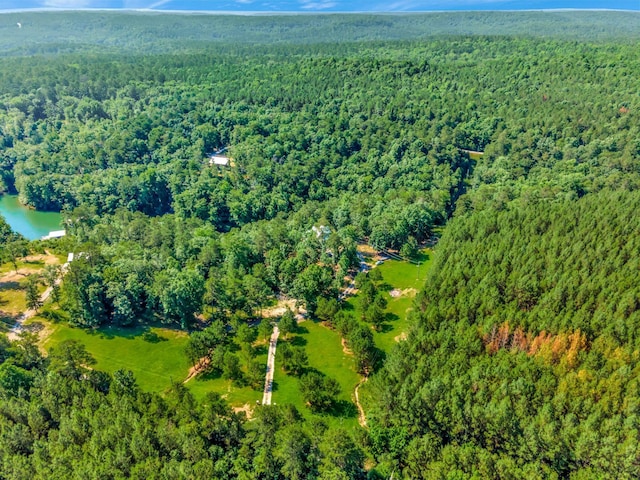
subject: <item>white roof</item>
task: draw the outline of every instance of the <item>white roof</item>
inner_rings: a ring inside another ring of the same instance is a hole
[[[212,165],[216,165],[227,166],[229,163],[229,158],[224,156],[212,155],[209,159],[209,164]]]
[[[66,231],[64,230],[61,230],[57,231],[52,231],[47,235],[42,237],[42,240],[45,240],[62,237],[66,235]]]

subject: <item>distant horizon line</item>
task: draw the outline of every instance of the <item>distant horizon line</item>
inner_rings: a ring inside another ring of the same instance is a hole
[[[476,12],[481,13],[504,12],[509,13],[532,12],[605,12],[640,13],[640,7],[636,9],[594,8],[545,8],[535,9],[531,8],[523,9],[473,9],[451,10],[426,10],[404,11],[387,11],[383,10],[371,11],[285,11],[260,10],[252,11],[230,10],[186,10],[135,8],[101,8],[97,7],[81,8],[39,7],[34,8],[12,9],[0,9],[0,14],[38,12],[48,13],[53,12],[108,12],[141,13],[182,14],[229,15],[249,16],[258,15],[276,16],[281,15],[329,15],[352,14],[356,15],[369,14],[403,15],[437,13],[455,13]]]

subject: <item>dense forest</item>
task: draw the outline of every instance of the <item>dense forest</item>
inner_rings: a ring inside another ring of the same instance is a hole
[[[377,379],[384,399],[377,405],[376,448],[388,455],[412,478],[438,478],[456,470],[461,477],[472,475],[490,478],[637,478],[638,474],[638,327],[640,296],[637,286],[638,258],[638,224],[633,220],[640,198],[637,192],[604,191],[574,200],[563,199],[558,201],[518,199],[501,211],[487,210],[457,218],[450,223],[440,243],[437,260],[420,297],[415,329],[385,366],[385,374]]]
[[[0,56],[18,56],[40,54],[57,54],[67,52],[113,52],[162,53],[168,50],[197,52],[215,45],[216,49],[243,50],[251,51],[263,45],[281,45],[286,51],[293,45],[308,45],[318,49],[320,44],[372,43],[391,40],[416,40],[441,36],[460,35],[509,35],[589,40],[610,40],[633,41],[639,38],[640,19],[633,12],[611,11],[604,15],[597,11],[449,12],[339,15],[334,14],[294,15],[230,15],[195,13],[182,15],[158,12],[73,12],[22,12],[3,12],[0,27],[0,41],[3,47]],[[23,26],[18,31],[17,22]]]
[[[23,203],[40,210],[62,211],[68,235],[60,244],[81,253],[70,266],[49,313],[81,328],[126,327],[157,322],[190,332],[188,355],[194,364],[205,356],[209,369],[259,390],[264,378],[251,341],[270,332],[257,313],[281,295],[295,299],[313,316],[339,332],[354,355],[359,374],[370,375],[369,425],[354,431],[338,428],[286,405],[257,408],[251,421],[213,393],[200,403],[178,382],[160,396],[141,390],[127,369],[108,374],[92,368],[94,361],[81,344],[67,341],[43,356],[28,333],[15,342],[0,340],[0,478],[456,478],[635,478],[640,474],[638,444],[638,226],[633,217],[640,205],[640,52],[632,40],[640,35],[638,14],[533,12],[371,16],[231,17],[70,13],[5,15],[8,24],[37,25],[43,36],[20,46],[5,25],[0,32],[6,55],[0,68],[0,193],[17,193]],[[416,298],[411,333],[385,358],[371,340],[384,306],[373,274],[359,274],[358,243],[411,256],[418,247],[437,238],[441,234],[424,288]],[[309,394],[308,407],[320,411],[332,408],[333,379],[305,373],[302,351],[285,345],[285,367]],[[1,258],[10,262],[29,245],[0,221]],[[356,277],[362,319],[336,301],[347,277]],[[229,155],[229,165],[214,165],[208,159],[214,152]],[[69,33],[59,25],[82,26]],[[82,33],[97,26],[93,38]]]

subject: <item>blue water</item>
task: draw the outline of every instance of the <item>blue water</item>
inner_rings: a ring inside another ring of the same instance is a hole
[[[41,212],[27,208],[19,203],[17,195],[2,195],[0,198],[0,213],[15,232],[19,233],[29,240],[39,239],[52,231],[61,230],[61,214],[54,212]]]
[[[586,9],[613,9],[640,10],[640,0],[513,0],[509,1],[491,0],[392,0],[385,1],[377,0],[200,0],[0,0],[0,9],[17,9],[51,7],[82,8],[115,8],[173,10],[195,10],[248,12],[255,11],[278,12],[349,12],[361,11],[366,12],[378,11],[399,12],[445,10],[513,10],[569,8]]]

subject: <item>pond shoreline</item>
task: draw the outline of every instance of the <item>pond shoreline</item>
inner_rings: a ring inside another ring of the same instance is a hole
[[[48,212],[40,211],[20,203],[17,195],[9,194],[0,195],[0,214],[14,231],[20,234],[29,240],[35,240],[39,239],[53,231],[62,229],[62,217],[60,212]]]

